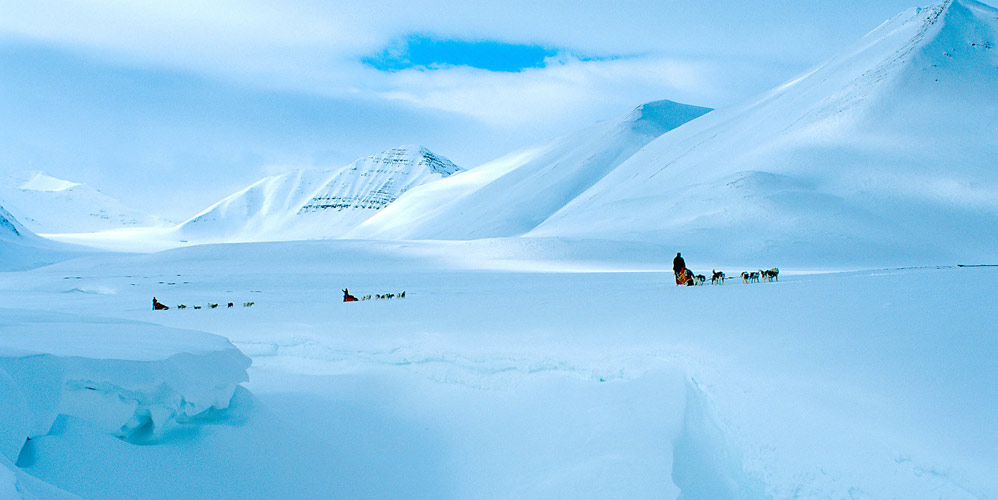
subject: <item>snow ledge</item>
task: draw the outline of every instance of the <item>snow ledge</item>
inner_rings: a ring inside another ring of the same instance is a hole
[[[227,408],[237,386],[248,379],[247,370],[251,361],[224,338],[205,333],[174,329],[146,323],[14,310],[0,310],[0,414],[5,415],[0,431],[0,453],[14,463],[27,438],[46,435],[59,415],[74,416],[91,422],[107,432],[129,442],[146,443],[163,438],[165,434],[208,410]]]

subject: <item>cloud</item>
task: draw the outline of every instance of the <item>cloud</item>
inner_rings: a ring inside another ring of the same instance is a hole
[[[514,127],[552,125],[559,122],[586,123],[619,114],[643,102],[665,98],[706,105],[731,100],[733,96],[746,90],[742,86],[758,84],[750,79],[732,85],[729,72],[742,70],[718,61],[688,61],[658,56],[625,57],[599,60],[585,60],[563,54],[547,58],[542,68],[528,68],[518,72],[500,72],[468,67],[412,68],[381,75],[379,95],[386,98],[400,100],[422,107],[463,114],[492,125]],[[766,87],[761,85],[753,90],[760,91]]]
[[[909,4],[910,0],[892,0],[860,5],[838,6],[815,0],[787,3],[777,0],[759,0],[727,4],[712,0],[703,2],[627,0],[601,2],[510,0],[503,2],[468,0],[463,2],[375,0],[360,2],[341,0],[289,0],[278,2],[259,0],[145,0],[82,0],[71,2],[55,0],[0,0],[0,38],[23,38],[84,51],[123,64],[162,67],[235,80],[241,84],[340,96],[367,85],[362,60],[390,49],[393,42],[417,32],[435,40],[472,41],[549,48],[581,56],[606,57],[641,54],[682,60],[729,57],[769,64],[778,61],[803,67],[816,63]]]
[[[205,2],[198,0],[153,0],[138,2],[119,0],[85,0],[77,2],[46,0],[19,2],[0,0],[0,33],[8,38],[25,39],[67,47],[119,64],[134,66],[180,69],[241,81],[292,87],[295,80],[336,82],[337,68],[352,59],[353,55],[383,42],[381,38],[372,39],[364,28],[335,16],[321,15],[305,3],[296,8],[274,2],[223,0]]]

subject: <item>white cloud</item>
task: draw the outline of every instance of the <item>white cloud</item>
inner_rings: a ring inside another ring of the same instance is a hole
[[[319,73],[326,82],[337,73],[334,68],[350,59],[351,54],[382,43],[382,38],[369,36],[370,32],[345,20],[311,11],[304,4],[296,8],[274,2],[223,0],[206,2],[199,0],[156,0],[136,2],[121,0],[87,0],[75,2],[44,0],[21,2],[0,0],[0,34],[68,47],[120,64],[171,68],[236,79],[245,82],[261,82],[289,86],[295,80],[316,81],[314,74]]]
[[[259,0],[71,0],[0,0],[0,36],[27,38],[90,51],[126,64],[154,65],[234,79],[243,84],[291,89],[325,95],[342,95],[352,89],[363,89],[371,81],[364,78],[357,60],[382,50],[401,36],[416,32],[473,40],[489,40],[542,45],[593,56],[645,55],[649,58],[744,58],[762,66],[781,60],[802,67],[817,62],[895,13],[911,0],[887,0],[868,5],[835,6],[816,0],[797,1],[791,6],[777,0],[725,4],[715,0],[694,3],[677,0],[621,0],[617,2],[552,0],[544,3],[531,0],[488,1],[370,0],[363,2],[340,0],[290,0],[279,2]]]
[[[634,57],[605,60],[581,60],[567,55],[548,59],[545,67],[514,72],[496,72],[466,67],[449,67],[433,69],[409,69],[393,73],[375,73],[368,88],[377,88],[377,95],[410,103],[415,106],[465,115],[496,128],[543,130],[566,131],[600,120],[617,116],[644,102],[666,99],[710,107],[732,104],[747,95],[765,91],[774,77],[784,79],[794,75],[791,68],[759,70],[747,62],[720,60],[687,61],[661,56]]]

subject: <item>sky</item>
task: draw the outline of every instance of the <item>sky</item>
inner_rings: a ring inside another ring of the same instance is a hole
[[[265,176],[303,167],[335,167],[402,144],[420,144],[466,168],[606,119],[618,117],[644,102],[663,99],[716,108],[733,105],[799,75],[837,53],[889,18],[921,3],[917,0],[845,1],[841,2],[768,0],[737,2],[677,0],[560,1],[365,1],[150,0],[0,1],[0,180],[31,170],[90,185],[138,209],[176,220],[187,219],[211,204]]]

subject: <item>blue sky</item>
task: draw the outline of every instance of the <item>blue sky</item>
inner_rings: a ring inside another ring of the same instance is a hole
[[[544,141],[597,121],[619,116],[645,101],[665,99],[712,107],[732,105],[779,84],[830,57],[890,17],[917,4],[910,0],[883,0],[879,2],[665,0],[600,2],[515,0],[492,2],[289,0],[280,3],[253,0],[31,1],[0,0],[0,176],[34,169],[93,186],[136,207],[179,220],[264,176],[297,167],[337,166],[400,144],[421,144],[469,168],[517,148]]]
[[[497,72],[518,72],[529,69],[544,68],[546,59],[559,55],[558,50],[537,45],[517,44],[486,40],[473,41],[438,39],[428,35],[411,34],[394,42],[379,53],[360,59],[363,63],[381,71],[394,72],[412,69],[430,69],[459,66],[463,66]]]

